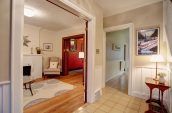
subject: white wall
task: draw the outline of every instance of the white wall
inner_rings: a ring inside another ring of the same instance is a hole
[[[120,70],[120,61],[122,61],[122,69],[126,68],[124,67],[124,45],[126,45],[126,53],[127,53],[128,53],[129,37],[129,29],[125,29],[123,30],[115,31],[111,32],[107,32],[106,35],[106,79],[105,77],[106,81],[107,81],[113,78],[114,77],[119,76],[117,75],[122,74],[123,71],[124,73],[124,70]],[[121,50],[112,50],[112,44],[116,45],[121,48],[119,49]],[[128,61],[129,56],[128,55],[128,54],[126,54],[126,61]]]
[[[53,45],[53,51],[42,51],[43,59],[43,68],[47,67],[48,63],[48,57],[55,56],[62,58],[62,38],[64,37],[76,35],[81,34],[85,34],[85,25],[81,26],[75,26],[71,28],[66,29],[61,31],[54,31],[46,29],[44,29],[40,27],[32,25],[26,24],[24,26],[24,36],[30,36],[27,38],[31,41],[28,45],[30,46],[28,47],[24,46],[23,49],[23,53],[26,54],[31,54],[31,48],[33,48],[34,52],[35,55],[36,53],[36,47],[41,47],[42,50],[43,48],[43,43],[52,43]]]
[[[10,15],[11,11],[10,13],[11,6],[10,8],[11,1],[9,0],[1,0],[0,3],[0,36],[1,41],[0,42],[0,55],[1,53],[0,60],[0,93],[0,113],[11,113],[11,102],[12,102],[10,97],[11,91],[10,83],[11,75],[10,71],[11,67],[10,63],[11,51],[10,44],[11,38],[10,33],[11,35],[10,28],[10,19],[11,19]]]
[[[44,50],[42,51],[43,57],[43,68],[47,68],[47,67],[49,64],[48,58],[54,56],[60,57],[58,48],[59,48],[58,42],[59,44],[58,37],[58,33],[54,31],[52,31],[45,29],[41,29],[40,32],[40,45],[39,47],[43,48],[43,44],[46,43],[52,43],[53,45],[53,51],[44,51]]]
[[[1,52],[0,61],[1,65],[0,66],[0,82],[2,81],[6,81],[10,79],[9,73],[9,69],[10,65],[9,66],[10,56],[9,58],[10,54],[10,0],[1,0],[0,7],[0,16],[1,14],[0,19],[0,40],[1,38],[0,45],[0,54]]]
[[[35,48],[39,46],[39,32],[41,28],[39,27],[27,24],[24,24],[24,33],[23,34],[24,36],[28,36],[28,38],[26,38],[32,42],[28,43],[28,47],[24,46],[23,47],[23,54],[31,54],[31,47],[35,50],[33,51],[36,55],[36,49]]]

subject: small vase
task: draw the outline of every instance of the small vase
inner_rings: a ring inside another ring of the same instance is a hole
[[[165,81],[164,77],[160,77],[159,79],[159,83],[164,84],[165,82]]]
[[[41,51],[37,51],[37,54],[41,54]]]

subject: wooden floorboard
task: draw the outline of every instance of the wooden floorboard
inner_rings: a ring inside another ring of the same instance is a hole
[[[55,97],[43,102],[26,109],[24,109],[24,113],[71,113],[83,105],[84,105],[84,92],[83,79],[83,75],[81,74],[75,74],[73,75],[63,76],[59,78],[59,77],[56,78],[64,82],[74,85],[75,87],[74,89],[63,94]],[[42,79],[38,80],[36,82],[44,80]]]

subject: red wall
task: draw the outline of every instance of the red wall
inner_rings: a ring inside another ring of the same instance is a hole
[[[83,67],[83,60],[79,58],[79,52],[83,51],[84,49],[84,42],[83,38],[75,39],[77,40],[76,44],[77,42],[77,50],[73,52],[70,51],[69,53],[68,60],[68,68],[69,70],[82,69]]]

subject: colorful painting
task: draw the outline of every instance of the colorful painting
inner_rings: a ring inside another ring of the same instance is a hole
[[[159,50],[158,52],[159,48],[159,28],[148,28],[150,29],[146,29],[138,30],[137,33],[137,55],[153,55],[158,54]]]

